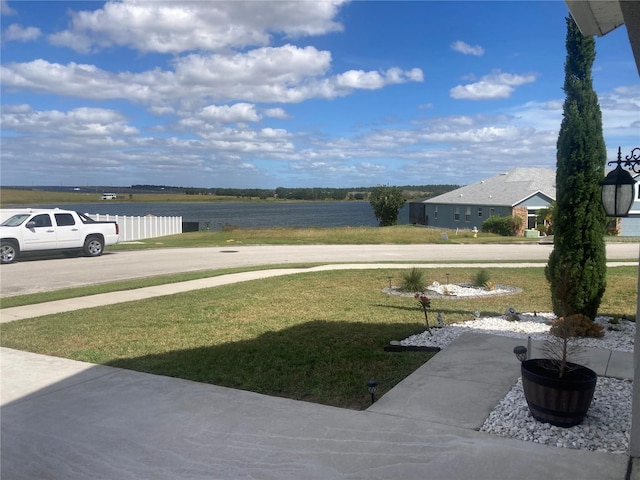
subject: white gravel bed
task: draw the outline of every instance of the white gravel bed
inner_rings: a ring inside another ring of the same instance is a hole
[[[451,324],[441,328],[432,328],[432,335],[427,331],[408,337],[401,341],[401,345],[445,347],[463,333],[471,331],[525,339],[530,336],[533,340],[544,340],[548,338],[549,324],[556,316],[550,313],[527,312],[518,314],[519,321],[508,321],[505,316],[491,317],[481,317],[461,323]],[[622,320],[616,325],[609,324],[609,317],[597,317],[596,322],[601,324],[605,329],[605,336],[601,338],[587,338],[575,340],[578,344],[587,347],[592,347],[629,352],[633,352],[635,332],[635,323],[630,321]],[[438,314],[432,311],[429,316],[432,327]]]
[[[520,379],[490,414],[479,431],[552,446],[623,454],[627,454],[631,424],[632,382],[599,376],[593,402],[583,423],[569,428],[562,428],[536,421],[528,410]],[[402,340],[400,345],[431,346],[444,348],[462,333],[472,331],[526,339],[530,336],[533,340],[544,340],[548,337],[549,323],[556,316],[548,313],[529,312],[517,314],[518,321],[508,321],[507,316],[478,318],[462,323],[447,325],[441,328],[432,328],[433,336],[427,331]],[[609,318],[600,317],[595,320],[605,328],[605,336],[599,339],[578,339],[582,346],[633,352],[636,324],[622,319],[616,326],[609,323]],[[429,321],[434,322],[431,317],[436,318],[438,313],[433,311]]]
[[[521,289],[512,286],[496,285],[490,290],[484,287],[479,287],[469,284],[441,284],[437,282],[433,282],[430,286],[425,286],[424,294],[432,298],[444,298],[453,299],[461,297],[478,297],[502,295],[507,295],[521,292]],[[393,286],[382,289],[384,294],[395,295],[409,297],[413,297],[415,293],[403,291],[400,287]]]
[[[628,381],[604,377],[599,377],[597,382],[593,400],[586,417],[581,424],[568,428],[557,427],[535,420],[529,411],[524,395],[521,378],[512,388],[486,419],[480,431],[506,437],[558,447],[623,454],[627,455],[631,425],[632,382]]]

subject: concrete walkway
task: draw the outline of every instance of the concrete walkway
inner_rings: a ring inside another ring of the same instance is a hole
[[[625,479],[628,456],[550,447],[477,432],[485,418],[516,381],[520,368],[511,350],[522,340],[468,332],[392,389],[365,412],[352,411],[193,382],[0,348],[0,389],[2,438],[0,463],[2,479],[245,479],[514,479]],[[2,318],[18,319],[109,302],[136,300],[143,294],[165,295],[188,289],[213,287],[208,281],[231,283],[231,279],[216,278],[114,294],[102,298],[90,297],[1,311]],[[632,355],[589,348],[589,365],[601,375],[631,379],[633,372]],[[237,274],[233,282],[267,277],[269,271]]]

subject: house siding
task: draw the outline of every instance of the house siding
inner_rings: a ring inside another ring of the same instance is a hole
[[[538,193],[534,195],[519,203],[517,206],[522,207],[526,207],[530,209],[536,209],[546,208],[550,205],[553,200],[547,196],[541,193]]]
[[[482,223],[488,219],[493,209],[493,215],[502,216],[511,216],[511,208],[509,207],[490,205],[464,205],[436,204],[431,203],[425,204],[424,217],[423,222],[414,222],[433,227],[453,229],[473,229],[473,227],[481,228]],[[467,208],[471,209],[468,221],[466,216]],[[459,220],[455,219],[456,208],[458,209],[459,215]],[[478,215],[481,211],[482,216]]]
[[[620,236],[640,236],[640,213],[632,214],[630,213],[628,217],[624,217],[620,219]]]

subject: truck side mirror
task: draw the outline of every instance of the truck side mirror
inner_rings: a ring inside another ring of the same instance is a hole
[[[32,221],[27,222],[26,227],[32,229],[30,228],[35,228],[37,225],[35,221],[31,220]]]

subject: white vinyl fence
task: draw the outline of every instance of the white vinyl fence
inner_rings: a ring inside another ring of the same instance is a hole
[[[133,241],[154,238],[182,233],[182,217],[165,217],[149,215],[145,216],[130,216],[99,214],[85,214],[96,221],[114,221],[118,223],[120,231],[120,242]]]
[[[85,214],[96,221],[114,221],[118,223],[120,234],[120,242],[133,241],[178,234],[182,233],[182,217],[165,217],[149,215],[147,216],[130,216],[99,214]],[[4,221],[15,214],[20,213],[28,212],[32,209],[0,209],[0,222]]]

